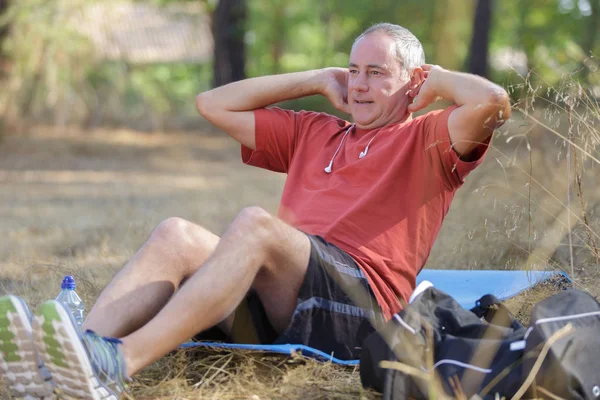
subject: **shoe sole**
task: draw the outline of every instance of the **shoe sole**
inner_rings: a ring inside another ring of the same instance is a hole
[[[108,391],[95,375],[86,351],[78,333],[72,323],[69,315],[60,304],[55,301],[47,301],[38,307],[33,318],[33,332],[34,342],[42,359],[52,374],[55,383],[60,395],[64,395],[79,399],[92,400],[118,400],[119,396]]]
[[[28,314],[20,300],[14,296],[5,296],[0,299],[0,370],[14,396],[33,399],[55,400],[56,397],[53,393],[52,377],[45,367],[40,362],[32,337],[32,328]]]

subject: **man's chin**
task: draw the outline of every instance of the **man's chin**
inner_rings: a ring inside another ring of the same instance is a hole
[[[359,116],[352,114],[353,121],[357,128],[364,129],[370,129],[371,125],[375,122],[375,118],[367,118]]]
[[[390,120],[384,120],[383,115],[378,118],[365,118],[355,117],[355,115],[352,115],[353,121],[356,127],[360,129],[374,129],[382,127],[388,125],[403,122],[412,119],[411,115],[408,111],[404,111],[401,118],[397,118]]]
[[[379,127],[383,125],[382,123],[378,123],[378,121],[371,119],[372,120],[360,119],[355,119],[354,117],[353,121],[357,128],[362,129],[374,129]]]

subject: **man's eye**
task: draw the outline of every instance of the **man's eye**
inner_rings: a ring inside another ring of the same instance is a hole
[[[373,75],[380,75],[380,72],[378,71],[370,71],[370,74]]]
[[[359,72],[356,70],[349,70],[349,73],[352,74],[356,74]]]

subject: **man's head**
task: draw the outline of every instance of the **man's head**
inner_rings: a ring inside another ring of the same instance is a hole
[[[351,113],[355,122],[359,128],[371,129],[404,120],[407,116],[407,107],[412,97],[416,94],[423,79],[423,75],[420,66],[426,63],[422,46],[418,39],[408,30],[400,26],[387,23],[382,23],[374,25],[361,34],[355,41],[352,47],[349,64],[348,99]]]

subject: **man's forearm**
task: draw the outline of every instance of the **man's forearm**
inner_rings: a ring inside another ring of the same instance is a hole
[[[322,85],[322,70],[311,70],[302,72],[258,77],[235,82],[199,94],[196,99],[196,104],[199,110],[205,107],[216,108],[231,111],[249,111],[271,105],[275,103],[321,93]]]
[[[506,91],[501,87],[488,80],[478,76],[470,74],[452,71],[444,70],[442,74],[438,75],[439,80],[437,86],[439,95],[445,99],[450,100],[460,106],[465,105],[471,105],[475,107],[488,107],[502,111],[506,120],[510,115],[510,105]]]

